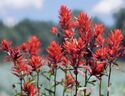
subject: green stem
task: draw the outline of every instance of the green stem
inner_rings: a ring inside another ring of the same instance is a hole
[[[56,96],[56,79],[57,73],[57,69],[55,69],[55,73],[54,80],[54,96]]]
[[[99,96],[101,96],[101,92],[102,86],[102,79],[100,79],[99,84]]]
[[[63,96],[65,96],[66,88],[64,86],[63,92]],[[65,73],[65,77],[67,80],[66,76],[67,72],[67,68],[68,68],[66,65],[66,69],[64,73]]]
[[[85,72],[85,82],[84,87],[86,87],[88,82],[87,77],[87,69]],[[84,90],[84,96],[86,96],[86,90]]]
[[[66,89],[64,87],[63,92],[63,96],[65,96],[65,93]]]
[[[20,87],[21,93],[22,95],[23,85],[22,87],[23,80],[24,79],[20,78]]]
[[[40,96],[40,92],[39,81],[39,70],[37,73],[37,86],[38,92],[38,96]]]
[[[109,91],[110,84],[111,74],[111,64],[110,62],[109,68],[108,81],[108,86],[107,84],[108,89],[107,92],[107,96],[109,96],[110,91],[109,93],[110,89]]]
[[[76,79],[75,84],[76,82],[75,87],[75,96],[77,96],[77,90],[78,92],[77,83],[78,79],[77,76],[78,78],[77,73],[78,75],[77,70],[77,66],[75,69],[75,81]]]

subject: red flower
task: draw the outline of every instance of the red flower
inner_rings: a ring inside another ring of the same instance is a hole
[[[63,48],[64,47],[66,52],[70,54],[74,53],[78,54],[77,53],[84,49],[85,45],[84,41],[80,38],[79,37],[77,42],[77,39],[73,39],[68,41],[68,40],[64,42]]]
[[[95,70],[93,70],[93,74],[98,74],[102,73],[104,69],[105,63],[97,63],[96,66]]]
[[[25,53],[27,50],[27,44],[25,43],[24,42],[21,46],[21,51],[22,49]]]
[[[65,79],[63,79],[64,83],[65,86],[68,87],[72,87],[75,82],[75,80],[72,76],[71,74],[66,74]]]
[[[64,38],[68,38],[72,39],[74,35],[74,32],[70,30],[65,30],[64,37]]]
[[[23,93],[24,91],[23,96],[36,96],[37,94],[37,89],[33,83],[29,82],[25,82],[23,88]]]
[[[42,51],[40,49],[41,43],[39,39],[35,36],[32,36],[28,42],[24,43],[23,44],[21,47],[21,49],[25,52],[29,51],[27,52],[29,52],[31,56],[34,55],[38,55],[39,51]]]
[[[91,27],[90,28],[90,23],[91,21],[85,13],[81,12],[78,17],[79,27],[80,25],[80,30],[78,30],[82,33],[90,31]]]
[[[20,51],[20,48],[9,48],[11,49],[7,50],[8,56],[6,56],[8,62],[13,62],[15,64],[22,62],[24,60]]]
[[[60,20],[59,22],[60,26],[64,29],[70,29],[72,24],[71,25],[71,21],[72,17],[71,12],[66,6],[62,5],[60,8],[59,12],[59,16]]]
[[[66,41],[65,40],[63,47],[64,47],[66,52],[70,54],[75,53],[79,50],[77,48],[77,44],[78,44],[76,39],[72,39],[74,40]]]
[[[61,58],[62,54],[62,50],[61,46],[54,41],[53,40],[50,44],[50,45],[47,49],[48,55],[49,53],[49,58],[50,58],[58,62]]]
[[[105,45],[106,41],[106,40],[102,35],[98,35],[96,39],[96,47],[102,46],[101,47]]]
[[[17,75],[15,76],[20,76],[20,75],[24,76],[30,73],[30,69],[28,65],[26,64],[26,60],[25,60],[20,52],[20,49],[18,48],[13,49],[15,48],[11,49],[9,54],[11,54],[6,58],[10,59],[7,61],[12,61],[14,64],[12,70],[13,68],[13,74]]]
[[[102,35],[102,34],[104,31],[104,26],[101,24],[95,24],[94,29],[95,31],[94,36],[97,37],[97,36]]]
[[[10,51],[9,50],[11,47],[11,42],[9,42],[5,39],[3,39],[1,43],[1,46],[2,50],[6,51]]]
[[[13,69],[13,74],[19,77],[20,75],[23,76],[24,76],[30,73],[30,69],[28,65],[27,66],[26,61],[23,57],[19,47],[15,48],[11,48],[11,46],[10,48],[11,42],[8,42],[4,39],[2,42],[2,49],[6,51],[7,51],[8,55],[7,57],[6,57],[8,62],[13,62],[14,65],[13,66],[12,71]]]
[[[54,34],[56,34],[58,31],[57,27],[52,27],[51,29],[51,33]]]
[[[80,34],[82,39],[85,41],[87,42],[85,43],[89,43],[92,39],[93,34],[92,36],[93,32],[92,34],[91,23],[91,21],[85,13],[81,12],[78,17],[78,19],[77,19],[79,23],[78,30]]]
[[[30,74],[31,70],[28,65],[24,62],[22,60],[22,62],[15,64],[13,68],[13,74],[19,77],[21,76],[25,76],[29,74]]]
[[[111,32],[110,36],[109,34],[108,42],[110,46],[115,46],[119,47],[120,44],[123,39],[123,36],[120,30],[118,29],[114,30],[113,32]]]
[[[101,48],[97,49],[94,55],[94,59],[99,60],[104,60],[108,58],[108,53],[109,49],[105,47],[103,48]]]
[[[110,48],[109,52],[111,56],[115,57],[119,57],[120,54],[124,54],[119,51],[123,48],[122,47],[121,44],[120,46],[122,39],[123,41],[123,36],[120,30],[118,29],[114,30],[109,36],[108,38],[109,50]],[[119,52],[120,52],[120,53],[119,54]]]
[[[96,63],[91,63],[91,65],[90,65],[92,70],[91,75],[93,75],[100,79],[100,78],[103,74],[104,68],[105,70],[106,62],[101,62],[97,61]]]
[[[83,50],[85,47],[85,42],[80,36],[78,39],[78,46],[76,46],[80,49],[78,50]]]
[[[62,65],[63,66],[65,67],[69,62],[68,58],[64,56],[62,59],[62,63],[61,61]]]
[[[32,70],[40,70],[40,69],[42,65],[41,59],[42,60],[41,56],[32,56],[30,59],[29,64],[32,68]]]

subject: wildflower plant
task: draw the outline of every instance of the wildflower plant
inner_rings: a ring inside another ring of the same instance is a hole
[[[51,33],[59,37],[59,41],[54,41],[50,42],[50,45],[46,48],[47,52],[47,56],[42,56],[39,54],[41,51],[40,46],[41,48],[41,42],[36,36],[32,36],[29,41],[26,42],[21,45],[16,47],[12,47],[10,42],[5,39],[2,40],[1,45],[1,49],[9,55],[6,57],[8,62],[13,62],[12,72],[20,81],[19,85],[21,90],[16,91],[15,96],[91,96],[92,93],[88,85],[94,85],[98,86],[96,82],[99,82],[99,89],[98,91],[99,95],[97,96],[101,96],[105,93],[102,93],[102,81],[104,76],[107,77],[107,89],[106,96],[110,96],[110,90],[109,90],[111,83],[111,78],[112,66],[118,66],[117,59],[123,55],[124,55],[124,48],[121,43],[124,38],[120,30],[116,29],[107,34],[105,32],[104,25],[100,24],[96,24],[92,22],[91,18],[88,17],[86,13],[82,12],[76,17],[73,17],[72,12],[65,5],[61,5],[59,12],[59,23],[57,27],[55,26],[51,28]],[[40,77],[45,77],[47,81],[52,82],[49,86],[49,88],[45,87],[44,89],[41,85]],[[57,94],[57,86],[63,86],[63,93],[58,95]],[[62,70],[60,74],[64,74],[60,80],[57,79],[58,70]],[[45,66],[49,69],[43,75],[42,70]],[[41,92],[41,88],[42,87],[43,91]],[[108,36],[106,38],[105,34]]]

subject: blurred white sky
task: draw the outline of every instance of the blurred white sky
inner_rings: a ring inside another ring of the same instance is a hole
[[[124,2],[124,0],[99,0],[101,1],[97,2],[97,4],[95,4],[92,10],[93,10],[93,12],[100,14],[105,14],[103,15],[108,14],[110,14],[108,15],[113,14],[111,13],[119,9],[123,6]]]
[[[0,0],[0,18],[4,23],[5,24],[9,26],[13,26],[21,20],[25,18],[27,18],[35,20],[52,20],[57,22],[58,20],[58,10],[60,6],[60,5],[64,4],[68,6],[69,8],[73,10],[75,9],[79,9],[84,11],[90,15],[91,16],[97,16],[107,24],[110,25],[114,22],[113,21],[112,14],[116,11],[118,10],[125,5],[125,0]]]

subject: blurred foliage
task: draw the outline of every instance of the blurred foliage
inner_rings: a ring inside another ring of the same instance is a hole
[[[120,10],[113,14],[115,15],[113,15],[114,17],[115,22],[113,27],[116,28],[117,28],[121,29],[123,34],[124,34],[124,38],[125,36],[125,8],[121,8]],[[125,38],[123,41],[123,45],[125,45]],[[123,59],[124,59],[124,58],[123,57]]]
[[[119,12],[114,13],[114,17],[115,21],[114,27],[117,28],[121,29],[124,33],[125,35],[125,8],[123,8],[118,11]]]
[[[5,27],[1,21],[0,24],[0,40],[3,40],[1,39],[6,38],[8,40],[12,40],[12,41],[14,45],[18,45],[22,43],[23,42],[27,41],[30,36],[34,35],[38,36],[38,37],[42,42],[42,46],[44,53],[45,51],[45,49],[49,43],[49,42],[55,38],[54,35],[53,36],[50,32],[51,27],[54,26],[54,23],[50,21],[46,22],[42,21],[34,21],[27,19],[25,19],[23,20],[15,26],[11,28],[10,28],[6,26]]]

